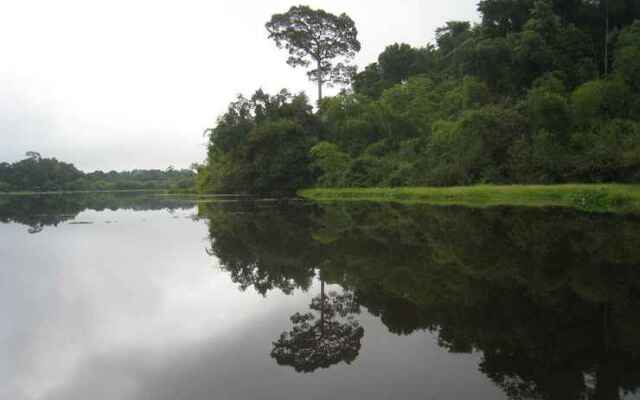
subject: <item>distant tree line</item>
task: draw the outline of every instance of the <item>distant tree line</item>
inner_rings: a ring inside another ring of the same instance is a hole
[[[112,171],[107,172],[99,171],[88,173],[80,171],[72,164],[63,162],[53,158],[44,158],[37,152],[28,152],[25,159],[12,163],[0,162],[0,192],[23,191],[52,191],[95,190],[99,191],[110,190],[192,189],[195,184],[195,171],[187,169],[180,170],[170,167],[165,170],[151,169],[152,170]]]
[[[476,25],[461,21],[450,21],[436,31],[436,43],[417,48],[404,44],[389,45],[376,61],[350,77],[350,85],[337,96],[322,99],[316,112],[304,94],[279,93],[273,96],[259,91],[251,98],[239,97],[209,132],[208,161],[199,167],[198,184],[199,191],[228,192],[286,192],[309,186],[354,187],[358,186],[463,185],[481,183],[638,182],[640,178],[640,1],[634,0],[483,0],[477,5],[483,21]],[[293,7],[288,13],[275,15],[267,25],[271,38],[290,52],[289,64],[307,66],[322,58],[321,71],[313,70],[308,75],[322,83],[342,82],[349,65],[330,62],[334,57],[351,57],[360,48],[355,27],[345,14],[339,17],[306,7]],[[340,49],[320,54],[316,49],[326,49],[322,40]]]

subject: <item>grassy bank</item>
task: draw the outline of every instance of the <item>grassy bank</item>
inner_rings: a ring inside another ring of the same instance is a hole
[[[299,196],[316,201],[367,201],[417,203],[424,203],[438,205],[459,205],[475,207],[485,207],[502,205],[543,207],[548,206],[571,207],[593,212],[617,212],[640,213],[640,185],[616,184],[567,184],[563,185],[483,185],[463,187],[434,188],[430,187],[376,188],[305,189],[298,192]]]

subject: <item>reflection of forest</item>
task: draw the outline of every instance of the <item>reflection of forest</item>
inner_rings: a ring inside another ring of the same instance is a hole
[[[640,386],[640,319],[636,317],[640,302],[640,219],[628,216],[592,215],[561,209],[494,208],[476,209],[416,206],[348,204],[319,207],[290,204],[286,207],[263,208],[237,205],[205,205],[199,212],[210,221],[211,251],[242,289],[253,287],[263,295],[276,288],[290,294],[295,288],[307,289],[318,270],[327,282],[341,285],[356,301],[382,320],[392,333],[403,335],[422,330],[438,331],[440,345],[452,352],[483,351],[480,369],[513,399],[543,398],[548,399],[616,399]]]
[[[187,200],[166,196],[132,192],[106,193],[92,193],[58,194],[20,196],[6,195],[0,196],[0,223],[17,223],[29,226],[29,232],[34,233],[40,232],[45,226],[56,226],[61,223],[72,220],[81,212],[87,210],[101,211],[106,210],[129,209],[135,210],[184,209],[194,207],[194,202]]]

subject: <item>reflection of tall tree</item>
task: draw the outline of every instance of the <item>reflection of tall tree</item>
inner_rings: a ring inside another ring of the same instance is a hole
[[[271,355],[279,365],[285,365],[293,367],[297,372],[312,372],[320,368],[327,368],[341,362],[351,363],[358,356],[364,331],[358,322],[354,319],[352,314],[359,312],[359,306],[354,300],[353,295],[348,293],[338,294],[333,292],[326,296],[324,288],[325,283],[321,280],[321,294],[313,299],[310,308],[315,311],[319,316],[311,312],[303,314],[297,313],[290,318],[293,325],[292,331],[282,333],[279,340],[275,342]]]

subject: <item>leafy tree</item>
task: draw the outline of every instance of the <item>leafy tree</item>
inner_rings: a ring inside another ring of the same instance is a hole
[[[576,179],[583,180],[588,177],[601,181],[629,181],[634,179],[634,171],[638,171],[640,164],[640,125],[629,120],[616,119],[584,128],[572,134],[572,144],[577,149],[575,170],[574,172]]]
[[[478,9],[482,15],[482,23],[484,28],[493,36],[504,36],[508,34],[520,31],[526,22],[529,16],[529,12],[533,5],[533,0],[481,0],[478,5]]]
[[[343,185],[343,175],[350,165],[350,160],[348,155],[340,151],[335,144],[327,142],[320,142],[310,149],[310,153],[313,159],[314,166],[321,171],[321,175],[317,181],[320,186],[331,187],[338,187]]]
[[[415,69],[418,55],[416,50],[409,45],[404,43],[400,44],[397,43],[386,47],[384,51],[378,56],[378,63],[380,70],[380,74],[383,80],[392,84],[396,84],[407,80],[411,73]]]
[[[345,152],[350,156],[359,154],[371,143],[382,139],[385,131],[383,127],[379,126],[382,110],[367,97],[359,95],[339,95],[324,100],[319,112],[323,123],[323,139],[336,144],[340,150]]]
[[[311,181],[309,150],[316,141],[318,131],[316,118],[313,114],[307,99],[303,94],[293,95],[284,90],[272,97],[259,89],[249,100],[241,96],[229,106],[227,113],[220,117],[215,128],[209,129],[209,152],[207,165],[201,168],[203,175],[199,180],[206,191],[264,193],[287,193],[307,184]]]
[[[386,177],[393,169],[389,162],[370,155],[364,155],[352,161],[347,171],[345,171],[345,181],[348,182],[346,186],[357,187],[368,187],[383,186]]]
[[[470,38],[471,32],[471,24],[466,21],[448,21],[444,27],[441,27],[436,30],[436,41],[439,49],[443,52],[445,56],[450,54],[460,46],[466,40]]]
[[[288,96],[255,96],[250,99],[238,99],[210,133],[209,163],[201,169],[200,186],[213,190],[252,192],[285,189],[289,191],[306,186],[349,186],[455,185],[485,182],[526,183],[629,181],[638,180],[636,124],[640,119],[639,34],[640,3],[635,0],[481,0],[478,6],[483,22],[478,26],[466,21],[450,21],[436,31],[435,43],[416,48],[400,42],[386,47],[375,62],[353,76],[351,90],[321,101],[316,114],[299,106],[296,115],[283,115],[278,109],[287,110]],[[359,47],[353,22],[345,16],[343,27],[338,27],[341,18],[302,6],[274,16],[267,26],[271,38],[289,51],[292,65],[311,65],[320,53],[328,56],[326,65],[309,72],[321,84],[330,78],[335,58],[350,58]],[[322,53],[324,45],[337,50]],[[335,29],[349,33],[327,33]],[[629,147],[621,151],[620,142]],[[620,135],[611,133],[620,127]]]
[[[97,171],[86,173],[79,170],[72,164],[62,162],[54,158],[43,158],[39,153],[29,152],[26,159],[11,164],[7,163],[0,163],[0,180],[4,191],[50,191],[73,190],[130,190],[147,189],[151,190],[180,188],[184,190],[192,190],[194,186],[195,174],[193,170],[175,170],[171,171],[153,170],[138,170],[117,172],[113,171],[107,174],[102,171]]]
[[[31,151],[29,151],[25,153],[25,155],[26,157],[35,161],[40,161],[42,158],[41,154],[37,152]]]
[[[478,79],[468,76],[463,79],[463,106],[467,109],[479,107],[487,104],[489,100],[489,90],[486,84]]]
[[[624,82],[616,79],[617,80],[601,80],[591,81],[577,88],[572,95],[572,102],[578,125],[584,125],[600,120],[626,116],[629,110],[629,106],[631,95],[629,88]]]
[[[544,129],[555,132],[559,135],[558,140],[563,141],[563,135],[566,143],[566,134],[571,126],[571,114],[570,107],[567,100],[563,84],[561,81],[551,76],[546,81],[538,80],[536,87],[529,91],[526,101],[527,114],[531,128],[535,130]]]
[[[255,191],[263,193],[275,190],[285,192],[292,192],[297,188],[305,185],[309,180],[308,166],[309,162],[307,153],[312,143],[305,133],[302,127],[294,122],[287,120],[272,121],[260,125],[253,130],[246,146],[246,161],[251,163],[250,176],[252,180],[252,187]],[[290,173],[295,170],[295,174]]]
[[[333,65],[333,60],[337,58],[344,58],[348,63],[362,47],[357,39],[358,32],[352,19],[344,13],[338,16],[320,9],[316,10],[306,6],[293,6],[285,13],[273,15],[266,26],[270,38],[274,40],[278,47],[284,47],[289,53],[288,64],[294,67],[300,66],[307,67],[313,62],[315,68],[308,72],[309,79],[318,83],[318,100],[322,101],[322,88],[325,83],[341,83],[349,81],[354,69],[341,61]]]
[[[514,59],[521,86],[528,87],[533,81],[546,73],[551,72],[554,68],[554,61],[556,58],[556,42],[560,32],[561,27],[559,18],[553,11],[551,4],[548,0],[537,0],[534,5],[529,18],[525,24],[522,31],[512,36],[514,51]]]
[[[624,80],[635,89],[636,94],[640,94],[640,20],[636,22],[622,31],[618,39],[616,47],[614,67],[616,72],[621,75]]]
[[[512,93],[516,91],[513,87],[512,76],[513,50],[508,40],[499,36],[498,38],[484,38],[479,40],[476,45],[474,51],[474,74],[483,81],[493,90],[502,93]]]
[[[373,63],[366,66],[364,70],[354,75],[352,82],[353,91],[358,94],[366,96],[373,99],[376,99],[380,97],[383,91],[392,85],[382,79],[379,66],[377,63]]]

